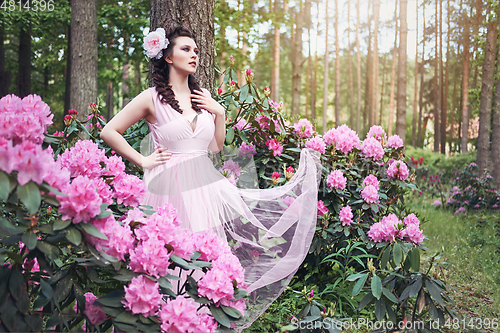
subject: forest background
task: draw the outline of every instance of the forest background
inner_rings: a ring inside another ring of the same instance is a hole
[[[237,68],[241,68],[238,83],[244,83],[244,69],[253,68],[257,86],[270,86],[272,100],[283,101],[285,113],[295,118],[306,117],[316,124],[317,132],[346,123],[363,136],[373,124],[382,125],[390,135],[395,133],[401,136],[407,145],[430,148],[441,153],[457,153],[477,149],[480,169],[500,161],[500,152],[493,147],[500,147],[500,93],[493,92],[500,82],[496,77],[498,1],[473,0],[374,0],[294,1],[280,0],[258,1],[252,0],[210,1],[194,0],[189,5],[202,11],[199,16],[213,18],[213,38],[205,36],[197,42],[202,47],[213,42],[213,56],[209,63],[216,66],[215,76],[200,74],[202,83],[216,93],[218,87],[226,89],[217,70],[228,67],[230,56],[234,56]],[[173,1],[161,0],[150,2],[137,0],[123,1],[96,0],[86,1],[37,1],[45,8],[34,8],[35,1],[0,1],[0,97],[13,92],[21,97],[31,94],[39,94],[55,114],[53,130],[63,129],[63,118],[69,109],[76,109],[80,115],[87,114],[89,102],[97,102],[106,107],[108,120],[141,91],[149,87],[148,62],[142,47],[143,36],[159,22],[157,9],[163,6],[183,6]],[[71,48],[71,40],[78,44]]]

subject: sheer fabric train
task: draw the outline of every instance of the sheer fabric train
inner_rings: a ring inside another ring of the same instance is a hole
[[[282,186],[268,189],[242,188],[235,186],[216,169],[208,151],[208,147],[214,135],[215,127],[212,115],[204,109],[199,115],[194,130],[188,120],[169,105],[162,104],[155,87],[150,88],[155,107],[157,123],[149,124],[150,132],[150,143],[144,145],[145,150],[151,150],[158,147],[167,147],[172,156],[167,163],[145,171],[143,176],[147,191],[143,204],[155,208],[170,202],[176,209],[182,226],[195,232],[210,229],[233,246],[233,251],[245,269],[245,279],[250,295],[244,322],[238,326],[237,331],[248,327],[284,290],[307,254],[315,231],[317,215],[317,197],[321,173],[320,154],[310,149],[302,149],[298,168],[292,179]],[[241,179],[253,179],[256,175],[253,160],[244,160]]]

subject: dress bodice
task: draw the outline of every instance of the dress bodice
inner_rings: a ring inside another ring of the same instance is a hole
[[[167,147],[167,150],[173,154],[183,154],[188,153],[193,154],[200,153],[206,153],[209,145],[214,136],[215,128],[214,118],[208,111],[204,110],[197,116],[196,125],[193,131],[190,121],[184,116],[171,107],[170,104],[163,104],[155,87],[148,88],[151,92],[155,108],[156,123],[152,124],[148,122],[149,127],[155,143],[156,147]]]

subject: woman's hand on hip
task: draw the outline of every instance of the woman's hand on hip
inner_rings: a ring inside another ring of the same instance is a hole
[[[143,158],[142,165],[143,169],[151,169],[159,165],[164,164],[171,158],[172,153],[166,152],[167,148],[165,147],[161,147],[157,149],[149,156]]]
[[[225,110],[223,106],[221,105],[214,99],[209,95],[197,90],[192,91],[194,92],[191,96],[192,102],[193,102],[197,103],[200,107],[217,116],[225,117]]]

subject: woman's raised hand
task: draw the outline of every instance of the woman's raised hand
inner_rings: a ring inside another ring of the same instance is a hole
[[[225,117],[225,111],[223,107],[216,100],[211,97],[208,93],[206,95],[203,91],[193,90],[194,94],[191,94],[191,98],[194,103],[195,101],[198,105],[199,103],[200,108],[204,109],[217,116],[220,116]]]
[[[149,156],[143,158],[142,165],[143,169],[151,169],[159,165],[164,164],[171,158],[172,153],[166,152],[167,148],[165,147],[161,147],[157,149]]]

